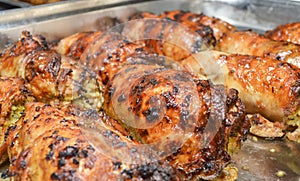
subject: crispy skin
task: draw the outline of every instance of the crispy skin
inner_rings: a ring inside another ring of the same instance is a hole
[[[243,102],[245,103],[247,112],[252,113],[259,113],[273,121],[283,122],[290,115],[294,113],[298,109],[300,102],[300,75],[298,69],[295,67],[283,62],[277,61],[268,57],[258,57],[254,56],[233,54],[229,55],[222,52],[212,51],[205,52],[201,52],[182,62],[185,68],[197,75],[203,75],[215,82],[224,84],[228,87],[237,89]],[[211,65],[215,69],[210,69],[203,67],[207,64]],[[218,76],[212,77],[218,73]]]
[[[65,55],[75,60],[79,60],[81,56],[81,55],[89,44],[99,37],[102,33],[103,32],[80,32],[67,37],[59,41],[58,45],[54,48],[57,52],[63,55]]]
[[[82,107],[100,109],[102,103],[101,82],[97,75],[96,75],[88,69],[79,65],[78,63],[74,62],[69,58],[60,55],[54,51],[49,49],[46,40],[41,36],[32,36],[27,32],[23,32],[21,39],[2,53],[0,57],[0,76],[12,77],[17,76],[25,79],[25,86],[37,100],[45,102],[58,100],[59,101],[72,102],[78,105],[82,104]]]
[[[12,109],[13,106],[19,106],[24,102],[26,98],[25,95],[27,92],[24,86],[24,81],[20,78],[9,78],[1,77],[0,80],[0,112],[0,145],[0,165],[5,161],[7,160],[7,146],[6,144],[7,130],[12,128],[14,125],[16,120],[12,118],[10,118],[10,114],[13,112]],[[18,115],[14,115],[17,119]]]
[[[218,43],[216,49],[217,50],[230,53],[243,54],[253,55],[258,56],[267,56],[280,61],[287,62],[296,66],[300,68],[300,46],[291,43],[283,42],[277,42],[264,37],[254,32],[248,31],[237,31],[235,32],[228,32]]]
[[[142,65],[129,65],[122,68],[113,78],[110,82],[105,93],[105,97],[104,110],[115,119],[131,134],[133,138],[147,144],[154,144],[154,148],[160,148],[162,145],[164,152],[173,153],[167,156],[172,166],[182,173],[186,179],[191,179],[195,177],[210,179],[216,177],[221,171],[230,161],[230,157],[227,151],[237,150],[249,129],[250,125],[248,121],[244,121],[244,107],[237,95],[237,91],[232,89],[226,92],[224,86],[214,86],[207,81],[196,80],[189,78],[189,73],[172,70],[156,66]],[[231,138],[236,145],[229,143]],[[225,115],[217,114],[223,111]],[[185,138],[187,132],[190,136]],[[208,142],[206,146],[204,139]],[[198,102],[194,100],[198,98]]]
[[[294,22],[296,23],[291,23],[280,25],[274,29],[266,32],[265,35],[267,37],[273,40],[278,41],[290,42],[296,44],[300,44],[300,23],[298,22]]]
[[[79,117],[69,114],[66,110],[53,107],[43,103],[30,103],[26,105],[26,109],[23,117],[18,121],[18,125],[10,133],[8,138],[9,150],[9,154],[11,162],[7,176],[12,176],[17,180],[130,180],[134,179],[138,180],[142,180],[146,178],[150,180],[178,180],[177,176],[172,168],[165,164],[157,161],[149,162],[136,157],[135,152],[126,146],[125,149],[117,145],[124,145],[131,141],[108,127],[104,127],[99,131],[97,136],[102,138],[106,144],[100,145],[103,147],[94,147],[91,143],[84,135],[81,129],[78,125]],[[119,159],[110,157],[102,152],[107,146],[112,152],[119,149],[123,151],[122,153],[131,157],[133,161],[138,160],[144,164],[132,164]],[[99,119],[110,119],[106,116],[100,115]]]

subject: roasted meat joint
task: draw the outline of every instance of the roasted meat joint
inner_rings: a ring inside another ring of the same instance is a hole
[[[233,155],[238,153],[248,134],[271,139],[280,139],[290,142],[300,142],[299,100],[300,100],[299,47],[293,39],[286,40],[277,33],[280,27],[263,35],[248,31],[242,31],[223,20],[201,14],[178,10],[156,14],[149,12],[140,12],[132,14],[128,20],[123,22],[114,18],[113,26],[97,31],[82,31],[52,42],[47,40],[47,36],[24,30],[19,39],[3,49],[0,55],[0,164],[9,166],[1,175],[2,179],[21,180],[183,180],[238,180],[238,171],[231,159]]]

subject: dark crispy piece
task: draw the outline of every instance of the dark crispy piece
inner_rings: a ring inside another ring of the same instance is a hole
[[[89,108],[100,109],[102,102],[101,88],[101,83],[96,75],[88,69],[79,65],[78,63],[74,62],[69,58],[60,55],[53,50],[49,50],[48,45],[44,38],[40,36],[32,36],[27,32],[23,32],[21,39],[12,46],[6,49],[0,56],[0,76],[14,77],[15,76],[22,77],[25,81],[25,86],[37,100],[46,102],[58,100],[68,102],[72,102],[85,108]]]
[[[23,103],[25,102],[26,98],[27,91],[24,86],[24,81],[20,78],[7,78],[1,77],[0,80],[0,135],[0,165],[5,161],[7,160],[7,147],[6,140],[9,130],[13,128],[16,122],[20,116],[20,111],[23,111]]]
[[[266,32],[265,35],[267,37],[273,40],[277,41],[281,41],[290,42],[296,44],[300,44],[300,23],[298,22],[294,22],[296,23],[291,23],[280,25],[274,29]]]
[[[241,54],[245,54],[259,56],[267,56],[280,61],[287,62],[296,66],[300,68],[300,46],[291,43],[283,42],[277,42],[264,37],[254,32],[248,31],[237,31],[235,32],[228,32],[218,43],[216,49],[220,51],[231,53]]]
[[[55,50],[59,53],[63,55],[65,55],[75,60],[79,60],[82,54],[88,45],[100,36],[101,36],[102,32],[80,32],[67,37],[59,41],[58,45],[55,48]]]
[[[140,158],[130,146],[136,143],[121,135],[117,132],[103,125],[98,126],[97,138],[99,137],[96,147],[92,145],[78,125],[80,118],[70,114],[66,110],[53,107],[49,105],[41,103],[30,103],[26,105],[26,109],[23,117],[19,120],[16,128],[10,132],[8,139],[9,149],[9,153],[11,162],[7,176],[12,176],[17,180],[133,180],[179,180],[174,171],[166,162],[160,162],[155,160],[147,163],[147,159]],[[118,151],[124,156],[117,157],[113,157],[113,153]],[[99,115],[100,122],[104,119],[109,119],[107,116]],[[131,158],[133,160],[123,160],[118,158]],[[106,155],[105,153],[112,153]]]
[[[196,177],[207,179],[216,177],[229,162],[230,158],[228,151],[232,151],[237,150],[249,129],[250,125],[248,121],[244,121],[244,107],[237,95],[237,90],[230,89],[227,93],[224,86],[214,86],[207,81],[195,80],[186,72],[167,69],[158,66],[148,65],[129,65],[123,67],[112,79],[107,87],[105,94],[104,110],[121,124],[132,136],[136,140],[150,145],[163,156],[167,156],[173,167],[182,173],[187,180]]]

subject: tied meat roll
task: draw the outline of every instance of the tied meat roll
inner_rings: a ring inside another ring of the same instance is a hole
[[[136,64],[134,65],[125,65],[110,81],[106,88],[104,107],[105,112],[117,121],[134,139],[150,147],[160,155],[163,159],[167,159],[174,168],[182,173],[185,179],[199,178],[208,179],[215,178],[230,161],[230,153],[238,150],[243,139],[248,131],[250,125],[248,121],[244,119],[244,106],[237,95],[237,91],[233,89],[226,91],[225,87],[212,85],[207,81],[192,79],[188,72],[173,70],[158,66],[150,65]]]
[[[260,57],[245,55],[231,54],[227,54],[223,52],[213,51],[205,51],[194,55],[181,62],[182,66],[193,74],[210,79],[215,83],[220,83],[238,90],[243,103],[245,103],[247,113],[258,113],[272,121],[277,122],[286,126],[291,125],[295,125],[299,119],[298,115],[300,102],[300,96],[299,92],[300,82],[300,76],[298,68],[286,63],[278,61],[268,57]],[[274,137],[274,129],[272,128],[259,135],[265,137]],[[299,142],[299,138],[289,136],[290,139]],[[210,64],[211,68],[205,68]],[[281,137],[284,134],[277,134]]]
[[[208,81],[194,80],[188,72],[168,68],[147,62],[147,58],[154,58],[143,55],[153,51],[146,48],[139,48],[142,43],[129,42],[117,32],[102,35],[93,43],[88,46],[81,57],[81,62],[90,67],[101,75],[105,89],[105,100],[103,106],[104,111],[115,120],[112,124],[122,133],[124,128],[134,140],[151,147],[161,157],[169,160],[172,167],[183,174],[184,178],[188,180],[196,177],[208,179],[215,178],[230,161],[230,153],[237,150],[249,129],[250,123],[244,119],[245,114],[243,105],[238,97],[237,91],[233,89],[226,91],[225,87],[212,85]]]
[[[2,177],[6,176],[10,177],[14,180],[134,180],[142,180],[146,178],[150,180],[180,180],[175,171],[170,166],[167,161],[161,162],[158,161],[146,162],[150,159],[136,157],[135,149],[127,146],[124,150],[122,146],[128,143],[136,144],[131,140],[103,124],[99,125],[97,134],[105,143],[96,149],[87,138],[79,126],[81,119],[89,119],[70,114],[69,110],[63,108],[55,107],[42,103],[36,102],[34,103],[28,103],[25,107],[24,113],[14,128],[9,133],[7,137],[8,151],[11,163],[8,171],[3,174]],[[107,148],[112,152],[120,149],[124,155],[133,159],[137,163],[130,163],[110,156],[105,148]],[[100,112],[96,119],[103,121],[110,118]]]
[[[25,81],[25,86],[32,96],[36,98],[38,101],[49,102],[56,102],[61,101],[67,103],[72,103],[76,104],[80,107],[85,108],[100,109],[103,101],[102,94],[102,84],[98,76],[96,75],[88,69],[80,65],[69,58],[61,55],[54,51],[49,49],[48,44],[45,39],[45,38],[39,35],[32,35],[28,32],[23,32],[20,40],[10,47],[4,50],[0,56],[0,76],[13,77],[17,76],[23,78]]]

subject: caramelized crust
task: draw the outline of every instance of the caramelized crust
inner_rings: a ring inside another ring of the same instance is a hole
[[[218,43],[216,49],[220,51],[237,54],[243,54],[259,56],[267,56],[280,61],[287,62],[296,66],[300,68],[300,46],[291,43],[281,42],[277,42],[264,37],[254,32],[248,31],[241,32],[240,30],[235,32],[228,32]]]
[[[265,35],[267,37],[273,40],[278,41],[290,42],[296,44],[300,44],[300,23],[298,22],[294,22],[296,23],[291,23],[280,25],[274,29],[266,32]]]
[[[78,125],[79,117],[69,114],[67,110],[56,108],[46,104],[40,103],[28,103],[24,115],[18,122],[16,127],[10,132],[8,137],[9,153],[11,162],[8,174],[17,180],[112,180],[133,180],[131,179],[141,180],[146,177],[150,180],[178,180],[172,168],[165,164],[157,161],[141,164],[133,164],[105,155],[105,146],[116,150],[121,149],[126,156],[132,157],[132,161],[140,159],[135,157],[134,152],[130,152],[131,148],[123,149],[116,145],[126,145],[129,140],[123,136],[107,127],[102,127],[97,134],[108,145],[102,145],[102,147],[94,147],[84,134]],[[107,116],[100,115],[99,119],[109,119]]]

